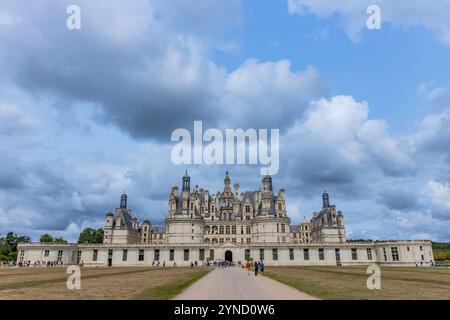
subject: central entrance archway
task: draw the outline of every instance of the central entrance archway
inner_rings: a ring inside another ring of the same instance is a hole
[[[232,262],[232,252],[229,250],[228,249],[225,253],[225,261]]]

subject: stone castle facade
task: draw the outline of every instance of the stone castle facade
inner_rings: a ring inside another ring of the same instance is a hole
[[[347,242],[344,223],[344,214],[331,204],[328,193],[324,192],[322,196],[322,210],[313,214],[311,220],[304,220],[298,225],[292,225],[286,209],[286,193],[284,189],[274,192],[271,176],[263,176],[261,188],[255,191],[239,192],[239,184],[231,185],[230,175],[226,172],[223,190],[214,194],[205,189],[195,186],[191,191],[191,179],[187,173],[182,178],[181,192],[177,186],[173,187],[169,195],[167,217],[164,228],[154,226],[146,219],[140,224],[128,207],[126,194],[122,194],[119,208],[105,215],[104,238],[103,244],[20,244],[18,261],[54,261],[66,264],[82,262],[86,265],[129,266],[159,265],[176,266],[189,265],[194,262],[202,264],[208,261],[223,260],[234,262],[243,262],[247,260],[264,260],[267,265],[343,265],[377,263],[400,265],[426,264],[432,261],[431,241]]]

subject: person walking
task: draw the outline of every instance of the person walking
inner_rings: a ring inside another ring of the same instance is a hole
[[[261,259],[259,266],[260,266],[261,276],[263,274],[264,270],[264,263]]]
[[[255,272],[255,276],[257,276],[258,275],[259,265],[258,261],[255,261],[254,266]]]

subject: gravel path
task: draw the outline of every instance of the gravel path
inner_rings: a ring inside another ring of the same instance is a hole
[[[217,268],[190,286],[174,298],[176,300],[267,300],[313,300],[318,298],[316,298],[293,288],[264,276],[255,276],[254,273],[249,273],[245,270],[240,268],[230,267],[228,268]]]

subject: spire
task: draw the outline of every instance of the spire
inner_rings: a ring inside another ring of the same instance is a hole
[[[122,209],[126,209],[127,207],[127,196],[125,192],[124,190],[124,192],[121,196],[120,207]]]
[[[227,169],[226,174],[226,176],[224,180],[225,185],[229,185],[230,183],[229,173]]]

